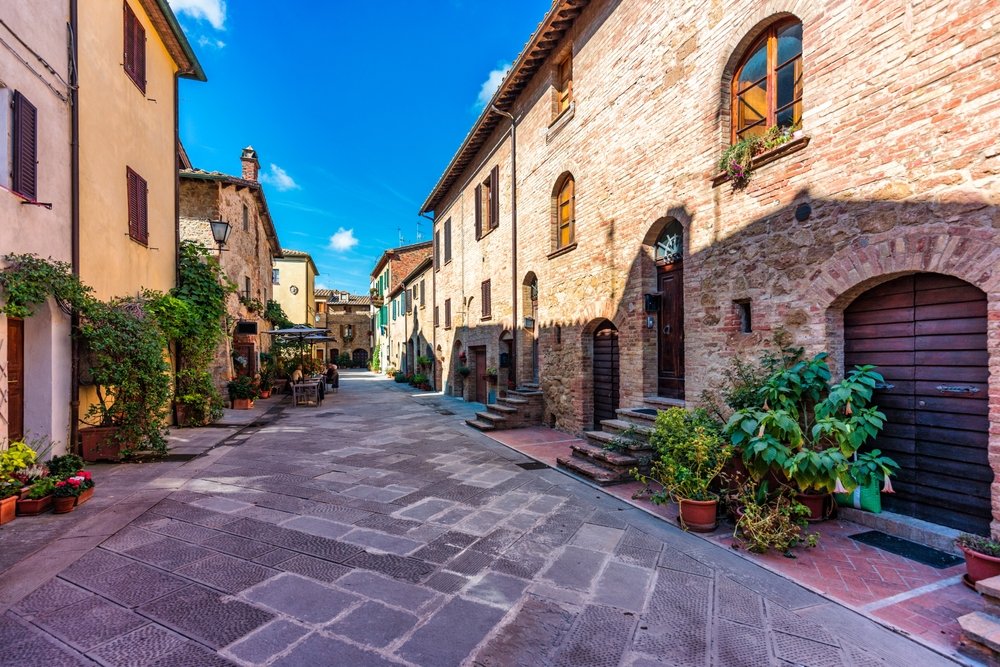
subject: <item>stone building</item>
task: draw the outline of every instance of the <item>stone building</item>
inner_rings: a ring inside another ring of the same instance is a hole
[[[328,329],[336,340],[315,346],[317,359],[331,361],[344,367],[343,354],[348,356],[352,367],[367,368],[371,358],[371,297],[355,295],[345,291],[325,289],[315,289],[316,311],[316,327]]]
[[[372,348],[373,362],[380,369],[384,371],[391,367],[399,369],[400,354],[406,338],[402,336],[402,323],[399,319],[402,313],[402,298],[398,291],[404,277],[408,276],[416,266],[432,255],[432,243],[427,241],[385,250],[377,262],[371,274],[371,288],[373,315],[373,344]],[[388,299],[391,293],[397,294],[395,300]]]
[[[433,360],[433,334],[432,309],[427,307],[431,299],[433,257],[429,254],[410,271],[388,295],[390,315],[389,334],[390,355],[388,364],[406,373],[427,375],[432,385],[434,384],[434,372],[436,364],[425,365],[419,363],[419,357],[425,357]]]
[[[737,355],[754,359],[781,328],[810,353],[828,349],[837,374],[850,364],[878,363],[890,384],[876,395],[891,423],[878,445],[903,465],[889,509],[928,521],[985,534],[1000,518],[1000,384],[1000,286],[998,228],[1000,62],[996,58],[1000,2],[826,4],[791,1],[621,3],[610,0],[556,0],[421,208],[434,214],[435,272],[434,308],[441,311],[433,342],[449,390],[461,363],[495,365],[506,351],[515,383],[541,382],[547,423],[574,433],[597,427],[619,408],[695,405]],[[719,167],[721,154],[738,138],[762,134],[772,126],[787,129],[757,158],[747,187],[735,188]]]
[[[217,253],[223,271],[237,287],[237,293],[228,296],[227,311],[231,326],[224,344],[219,346],[212,372],[220,391],[229,379],[237,373],[255,374],[259,368],[259,353],[270,348],[270,336],[261,333],[271,327],[263,318],[264,305],[273,297],[272,278],[276,258],[281,257],[281,248],[262,185],[258,181],[259,163],[255,149],[249,146],[241,152],[242,171],[240,177],[213,171],[205,171],[182,164],[180,171],[180,206],[179,227],[181,240],[194,240],[211,251],[216,249],[209,221],[220,220],[230,223],[230,234],[223,250]]]
[[[281,305],[286,315],[292,323],[315,326],[315,279],[319,273],[310,255],[303,251],[282,248],[281,257],[275,261],[275,266],[272,278],[274,300]]]

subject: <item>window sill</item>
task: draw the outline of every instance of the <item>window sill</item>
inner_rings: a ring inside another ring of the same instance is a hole
[[[782,145],[766,151],[754,157],[752,162],[752,166],[755,171],[760,168],[766,165],[798,152],[805,148],[811,140],[811,136],[803,136]],[[712,178],[712,187],[717,187],[726,182],[730,181],[730,176],[725,172],[715,174]]]
[[[574,101],[570,103],[569,107],[556,116],[549,125],[546,134],[546,143],[549,143],[569,122],[574,117],[576,105]]]
[[[128,234],[130,241],[134,242],[144,248],[148,249],[148,239],[144,241],[145,240],[138,239],[134,237],[130,234]]]
[[[558,249],[552,252],[547,255],[547,259],[554,259],[570,252],[577,248],[577,244],[578,243],[574,242],[566,246]]]
[[[485,229],[477,239],[477,241],[481,241],[489,235],[494,231],[499,228],[499,225]]]
[[[492,319],[492,317],[490,314],[489,316],[485,316],[481,317],[481,321],[488,321]]]

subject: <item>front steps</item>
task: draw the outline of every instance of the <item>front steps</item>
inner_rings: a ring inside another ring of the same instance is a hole
[[[506,396],[497,398],[497,402],[486,406],[488,410],[477,412],[475,419],[466,420],[467,425],[484,432],[541,425],[544,411],[543,393],[536,388],[528,387],[522,387],[516,390],[508,390]]]
[[[986,603],[984,611],[969,613],[957,619],[963,631],[963,635],[969,642],[969,654],[990,664],[1000,664],[1000,575],[976,582],[976,589],[982,596]]]
[[[602,430],[585,432],[587,442],[571,445],[572,455],[557,458],[558,464],[603,486],[636,481],[630,470],[636,469],[644,473],[648,472],[654,451],[649,442],[656,416],[655,410],[637,409],[618,409],[618,419],[602,420]]]

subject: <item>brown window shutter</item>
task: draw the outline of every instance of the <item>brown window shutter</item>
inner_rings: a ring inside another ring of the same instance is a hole
[[[135,45],[135,25],[134,14],[126,1],[123,5],[123,65],[127,74],[134,79],[135,59],[134,51]]]
[[[499,227],[499,165],[493,167],[490,177],[490,228],[493,229]]]
[[[477,240],[481,238],[483,229],[482,224],[482,185],[477,185],[475,189],[475,231]]]
[[[446,298],[445,303],[445,328],[450,330],[451,326],[451,300]]]
[[[491,317],[491,280],[482,281],[481,288],[482,318],[487,318]]]
[[[127,188],[128,210],[128,232],[130,237],[137,240],[139,235],[139,219],[138,204],[137,175],[131,168],[127,168]]]
[[[146,41],[145,30],[136,17],[135,22],[135,43],[136,65],[136,81],[140,89],[144,94],[146,91]]]
[[[127,2],[124,2],[124,46],[123,65],[126,72],[144,94],[146,90],[146,77],[145,30],[138,18]]]
[[[451,218],[447,218],[444,224],[444,262],[447,263],[451,261],[452,257],[452,245]]]
[[[435,305],[433,313],[433,326],[438,328],[439,324],[439,307]]]
[[[433,263],[436,271],[440,269],[440,265],[442,261],[441,248],[441,231],[435,231],[435,237],[434,254]]]
[[[15,91],[13,97],[13,152],[12,189],[19,194],[30,200],[37,200],[37,110],[19,91]]]
[[[148,186],[146,181],[141,177],[136,174],[137,182],[139,213],[139,229],[140,239],[142,243],[147,244],[149,236],[148,229]]]
[[[425,300],[425,281],[421,279],[419,290],[420,305],[423,307],[426,305]]]

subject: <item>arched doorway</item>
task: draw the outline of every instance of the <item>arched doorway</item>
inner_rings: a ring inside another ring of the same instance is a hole
[[[360,348],[353,350],[352,359],[355,367],[365,368],[368,364],[368,354],[367,350]]]
[[[524,313],[524,329],[527,341],[530,346],[530,362],[529,373],[525,376],[531,378],[532,383],[537,385],[539,381],[539,352],[538,319],[538,280],[533,272],[527,272],[522,284],[522,306]]]
[[[654,242],[654,258],[656,265],[656,281],[659,304],[657,311],[657,392],[660,397],[684,399],[684,321],[683,264],[683,228],[678,221],[674,220],[665,226]]]
[[[606,320],[598,325],[593,335],[593,353],[592,364],[593,374],[594,428],[599,429],[601,420],[615,419],[619,406],[619,354],[618,331],[610,321]]]
[[[886,282],[861,294],[844,311],[844,368],[874,363],[887,381],[877,390],[873,401],[887,415],[887,427],[873,445],[902,466],[893,484],[896,494],[883,496],[886,509],[965,531],[989,535],[991,516],[990,486],[994,475],[987,458],[988,418],[987,299],[985,292],[957,278],[931,273],[917,273]]]

